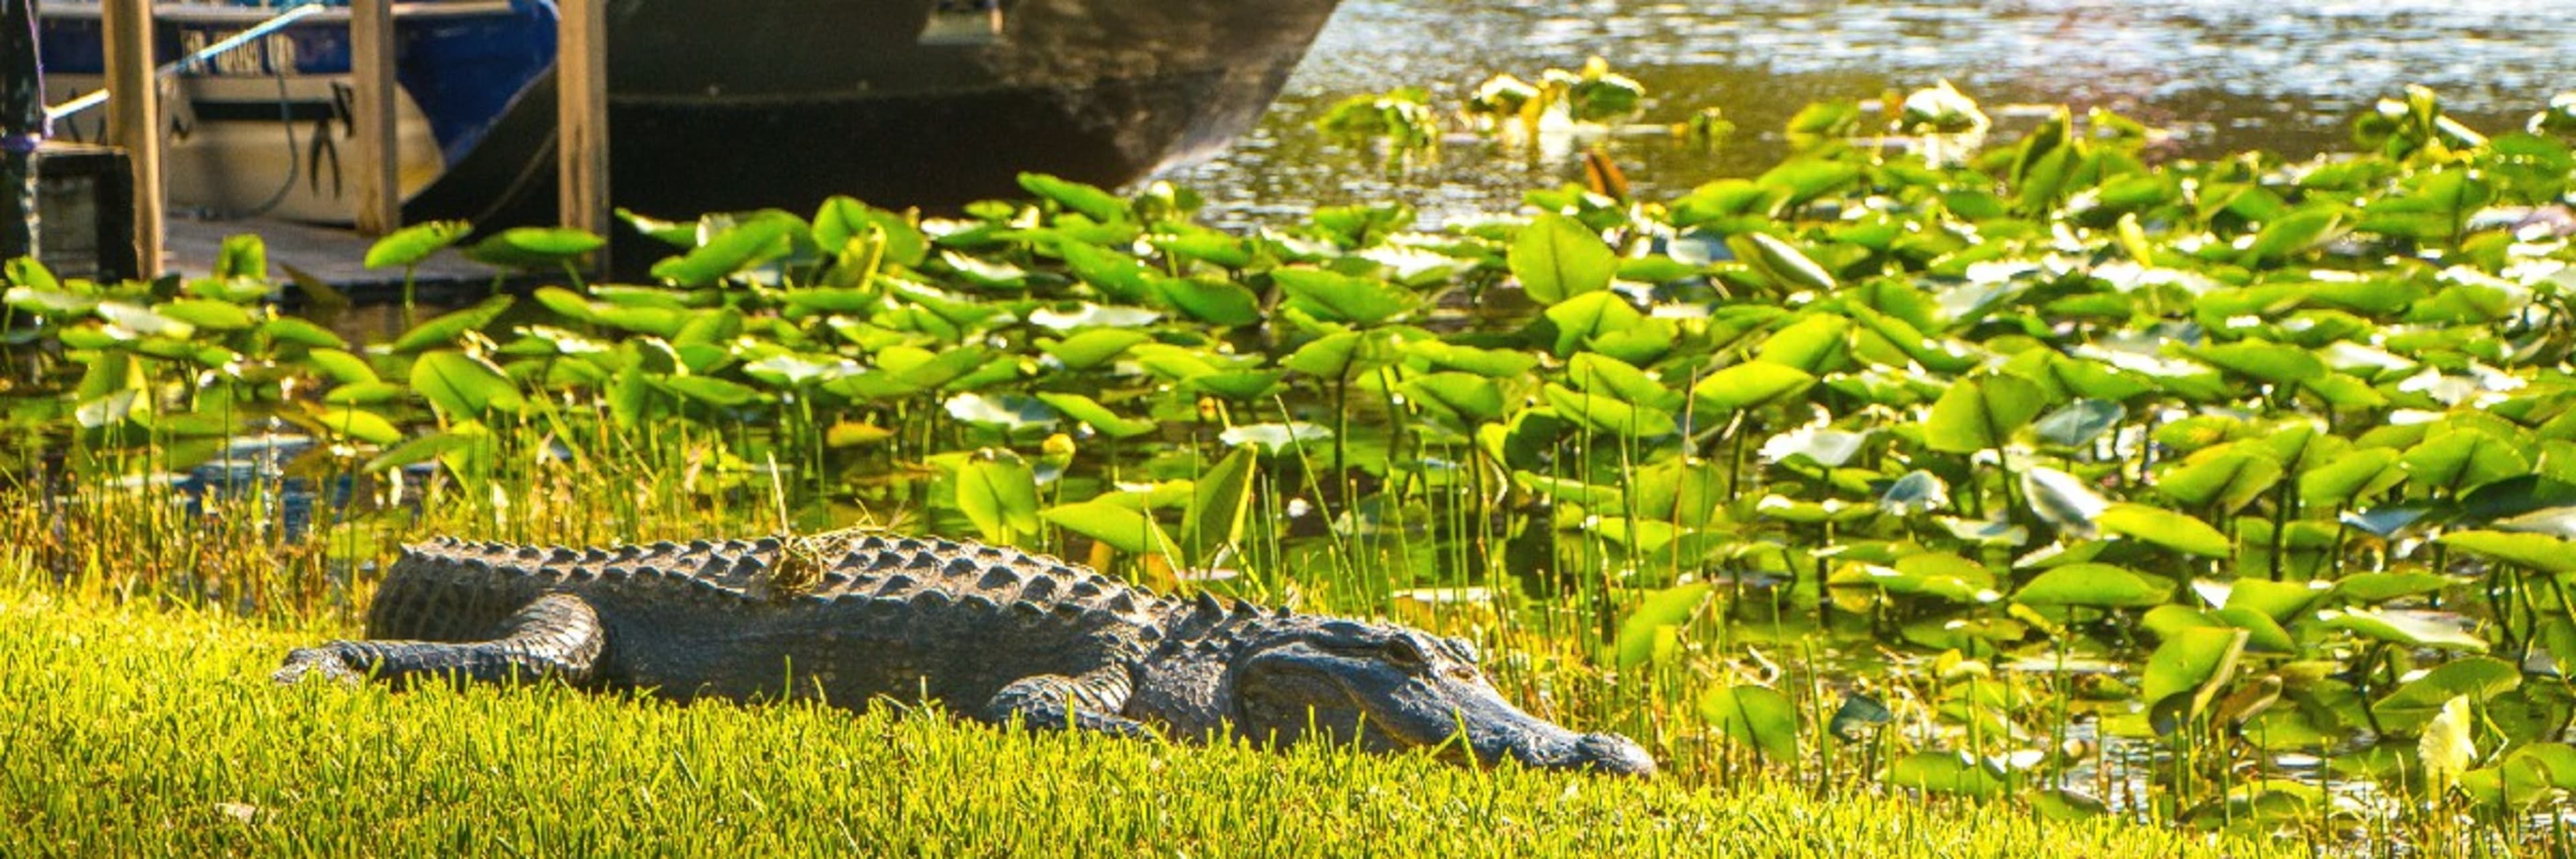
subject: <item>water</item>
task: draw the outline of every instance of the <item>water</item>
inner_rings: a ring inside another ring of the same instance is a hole
[[[1946,76],[2010,128],[2011,103],[2105,107],[2182,134],[2166,154],[2190,157],[2261,147],[2298,158],[2349,144],[2349,118],[2411,82],[2435,87],[2455,115],[2491,134],[2515,129],[2553,93],[2576,85],[2576,0],[2465,3],[2449,0],[2115,2],[2111,0],[1832,2],[1821,0],[1721,3],[1644,0],[1346,0],[1261,126],[1217,160],[1163,174],[1208,195],[1214,219],[1238,223],[1293,218],[1317,205],[1398,199],[1439,217],[1515,207],[1523,190],[1581,180],[1580,151],[1595,141],[1556,141],[1540,146],[1451,141],[1433,162],[1384,167],[1380,155],[1337,144],[1311,128],[1310,122],[1342,97],[1410,85],[1429,86],[1445,106],[1494,73],[1508,71],[1530,80],[1548,66],[1575,68],[1595,54],[1647,85],[1651,101],[1642,123],[1672,124],[1705,106],[1718,106],[1740,129],[1718,152],[1706,153],[1649,128],[1601,139],[1644,197],[1670,196],[1713,178],[1754,174],[1786,154],[1779,130],[1792,113],[1812,101],[1907,92]]]

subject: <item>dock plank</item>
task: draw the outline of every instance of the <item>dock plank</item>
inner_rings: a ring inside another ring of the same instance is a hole
[[[349,229],[271,219],[213,220],[174,218],[168,222],[168,269],[186,276],[201,276],[210,272],[226,237],[254,233],[263,239],[272,265],[285,264],[352,295],[399,291],[405,274],[398,266],[369,270],[362,265],[366,252],[375,240]],[[414,277],[416,286],[485,288],[509,273],[473,261],[452,250],[435,255],[423,263]],[[274,273],[283,279],[283,268]]]

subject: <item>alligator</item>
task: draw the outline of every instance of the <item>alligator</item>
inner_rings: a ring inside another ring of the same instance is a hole
[[[283,684],[318,675],[346,682],[503,682],[549,678],[587,689],[632,690],[679,700],[808,698],[855,709],[879,699],[936,700],[952,712],[986,722],[1204,742],[1232,736],[1272,747],[1313,739],[1384,753],[1419,748],[1447,761],[1646,775],[1657,765],[1637,743],[1616,734],[1578,734],[1515,707],[1483,676],[1473,644],[1400,626],[1303,613],[1200,594],[1191,599],[1167,598],[1056,558],[988,545],[856,531],[817,535],[577,549],[439,539],[406,547],[377,590],[362,639],[293,650],[274,677]]]

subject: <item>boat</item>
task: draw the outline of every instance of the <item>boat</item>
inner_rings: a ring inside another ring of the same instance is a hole
[[[1260,117],[1339,0],[607,0],[611,195],[615,205],[664,217],[776,207],[805,211],[829,195],[848,194],[878,205],[951,209],[973,200],[1020,195],[1015,177],[1027,170],[1112,187],[1216,151]],[[154,4],[156,58],[181,66],[164,79],[165,166],[171,204],[210,218],[256,215],[345,224],[354,218],[347,0],[308,4],[191,1]],[[484,225],[552,222],[555,212],[553,59],[556,16],[553,0],[418,0],[394,4],[398,183],[406,221],[459,218]],[[62,103],[105,84],[99,0],[49,0],[39,5],[39,43],[50,102]],[[106,134],[104,110],[57,118],[55,137],[95,141]],[[232,39],[241,46],[180,64]]]

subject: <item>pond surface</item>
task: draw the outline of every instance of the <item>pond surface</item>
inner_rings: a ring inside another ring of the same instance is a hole
[[[1651,0],[1346,0],[1260,128],[1218,159],[1164,174],[1203,191],[1218,221],[1271,221],[1326,204],[1398,198],[1418,206],[1428,218],[1515,207],[1522,191],[1581,179],[1579,152],[1593,141],[1555,141],[1537,146],[1451,141],[1434,160],[1385,168],[1382,156],[1335,143],[1310,123],[1341,98],[1404,86],[1430,87],[1443,107],[1494,73],[1508,71],[1530,80],[1548,66],[1575,68],[1595,54],[1649,87],[1645,123],[1669,125],[1706,106],[1720,107],[1739,129],[1717,152],[1704,152],[1649,128],[1609,135],[1604,141],[1643,197],[1668,196],[1713,178],[1756,174],[1786,153],[1779,131],[1791,114],[1812,101],[1907,92],[1946,76],[2010,128],[2011,103],[2104,107],[2180,133],[2174,154],[2197,157],[2257,147],[2299,157],[2348,144],[2349,118],[2409,83],[2432,85],[2455,115],[2489,134],[2515,129],[2553,93],[2576,84],[2576,1],[2536,0],[2467,3],[2450,0],[2115,2],[2111,0],[1990,0],[1986,2],[1678,2]]]

